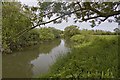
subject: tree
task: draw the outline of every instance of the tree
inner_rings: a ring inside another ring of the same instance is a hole
[[[39,7],[35,7],[34,6],[33,11],[35,11],[39,12],[39,14],[36,19],[37,23],[37,24],[30,28],[24,30],[18,33],[17,35],[23,34],[23,33],[35,28],[38,26],[47,24],[52,22],[56,23],[60,23],[64,20],[68,21],[67,17],[71,17],[72,13],[73,14],[77,17],[73,19],[75,20],[73,21],[77,22],[81,22],[88,21],[90,22],[92,27],[93,27],[100,24],[100,23],[106,21],[104,20],[108,20],[110,22],[114,21],[117,22],[118,22],[118,21],[120,17],[118,16],[120,13],[120,9],[119,11],[118,7],[120,3],[120,2],[102,2],[104,1],[96,2],[84,2],[80,1],[72,2],[73,1],[69,2],[42,2],[38,1],[38,3]],[[47,22],[43,20],[43,17],[48,17],[49,19],[54,15],[56,15],[56,18],[52,20],[47,21]],[[115,19],[110,19],[110,17],[112,17]]]
[[[44,41],[49,40],[53,40],[55,37],[51,29],[44,27],[45,28],[40,28],[39,32],[39,36],[40,40]]]
[[[42,2],[44,3],[40,2],[39,1],[40,9],[41,10],[43,10],[43,12],[48,13],[47,16],[47,17],[51,17],[53,14],[57,13],[59,15],[64,14],[69,15],[73,13],[76,14],[77,18],[82,19],[84,21],[91,19],[94,19],[100,17],[104,17],[102,18],[107,17],[108,19],[108,17],[120,14],[119,10],[117,10],[118,7],[120,3],[118,2],[105,2],[101,1],[103,2]],[[99,19],[102,21],[104,21],[104,18],[103,20]],[[50,13],[50,9],[52,9],[51,11]],[[75,12],[72,12],[73,11]],[[93,16],[95,17],[92,17]],[[86,17],[88,18],[85,18]],[[106,18],[105,19],[106,21]]]
[[[80,32],[78,27],[73,25],[69,26],[64,29],[64,35],[70,37],[71,37],[76,34],[79,34]]]
[[[16,47],[20,46],[21,44],[19,43],[23,42],[27,42],[26,41],[24,37],[25,36],[27,37],[30,32],[25,34],[19,38],[15,37],[16,35],[16,34],[25,29],[27,29],[33,26],[32,25],[30,18],[23,14],[24,11],[22,9],[22,5],[18,2],[2,2],[2,44],[4,51],[8,51],[9,53],[12,49],[16,49]],[[18,46],[16,46],[17,44]]]
[[[52,30],[53,35],[54,33],[55,38],[60,38],[62,31],[53,27],[47,27],[51,30]]]
[[[116,28],[114,29],[115,33],[119,34],[120,33],[120,29],[118,28]]]

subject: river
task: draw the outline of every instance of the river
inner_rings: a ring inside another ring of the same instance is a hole
[[[3,55],[2,57],[3,63],[2,67],[3,73],[3,78],[30,78],[35,77],[41,74],[46,73],[48,72],[51,65],[54,64],[54,63],[59,55],[61,55],[65,54],[70,51],[70,48],[66,46],[65,42],[62,38],[61,40],[56,40],[49,42],[44,43],[34,46],[33,46],[29,48],[27,48],[21,51],[16,51],[11,54]]]

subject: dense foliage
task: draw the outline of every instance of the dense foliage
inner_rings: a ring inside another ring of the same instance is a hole
[[[15,45],[16,45],[19,39],[18,39],[14,37],[18,32],[27,28],[31,27],[31,22],[29,18],[22,14],[21,4],[17,2],[10,2],[12,3],[8,2],[3,2],[2,5],[3,9],[2,7],[3,11],[2,9],[2,18],[3,16],[2,23],[3,23],[2,30],[2,40],[3,38],[2,42],[4,51],[6,50],[6,51],[10,52],[10,51],[14,44]],[[24,42],[24,39],[22,39],[22,42]]]
[[[40,32],[40,35],[39,36],[41,40],[49,40],[47,39],[51,40],[55,38],[54,35],[50,29],[46,28],[41,28],[39,32]]]
[[[48,27],[48,29],[50,29],[54,35],[56,39],[57,38],[60,38],[61,37],[62,31],[53,27]]]
[[[71,26],[67,26],[64,30],[64,33],[65,37],[70,37],[76,34],[79,34],[80,32],[79,27],[72,25]]]
[[[56,38],[59,38],[61,33],[61,31],[57,29],[56,29],[53,27],[47,27],[49,28],[44,27],[39,29],[39,34],[40,40],[44,40],[42,41],[47,40],[52,40]]]
[[[55,38],[61,37],[60,36],[61,31],[54,28],[48,27],[50,28],[45,28],[35,29],[30,31],[26,33],[23,34],[25,35],[20,35],[16,36],[16,34],[17,34],[21,31],[25,29],[31,28],[33,24],[32,19],[32,18],[30,14],[32,14],[32,12],[31,11],[27,11],[23,9],[24,5],[23,7],[20,3],[16,2],[3,2],[2,5],[3,8],[2,13],[3,13],[2,16],[3,18],[2,23],[3,23],[2,30],[2,44],[3,52],[10,53],[15,50],[20,50],[24,48],[25,47],[26,47],[37,44],[38,43],[41,41],[52,40]]]

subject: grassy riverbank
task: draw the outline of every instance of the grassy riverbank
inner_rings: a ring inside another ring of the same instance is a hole
[[[71,52],[70,52],[66,55],[58,58],[55,64],[51,66],[51,68],[48,74],[42,75],[39,77],[52,77],[57,78],[55,77],[64,78],[94,78],[115,78],[117,77],[117,73],[118,69],[117,70],[118,58],[118,37],[116,36],[111,35],[97,36],[86,36],[76,35],[71,38],[71,39],[74,43],[74,44],[72,48]]]

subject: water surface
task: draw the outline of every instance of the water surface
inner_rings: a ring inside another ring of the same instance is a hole
[[[3,78],[30,78],[41,74],[46,73],[48,72],[49,68],[56,60],[58,56],[66,53],[71,50],[67,47],[66,48],[65,41],[61,39],[62,40],[57,40],[49,42],[43,43],[39,45],[32,47],[26,49],[22,51],[18,51],[14,52],[11,54],[7,55],[3,55]]]

